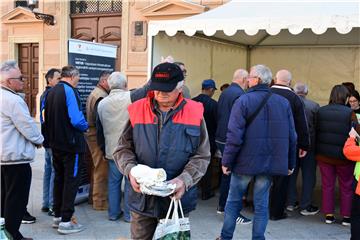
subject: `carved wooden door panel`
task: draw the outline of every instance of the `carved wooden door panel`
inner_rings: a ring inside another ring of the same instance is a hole
[[[72,20],[72,28],[71,30],[72,34],[72,38],[81,40],[90,41],[97,40],[97,24],[98,18],[96,17],[92,17],[89,16],[85,17],[73,17]]]
[[[117,46],[117,58],[115,64],[115,70],[120,72],[121,61],[120,63],[121,57],[120,47],[121,41],[121,15],[113,14],[104,15],[98,14],[90,14],[84,15],[79,14],[79,15],[71,15],[72,21],[72,38],[77,39],[88,41],[93,41],[101,43],[109,44]]]
[[[121,65],[121,46],[120,48],[121,40],[121,16],[112,16],[110,17],[100,17],[98,23],[98,42],[107,44],[116,45],[117,47],[117,56],[115,64],[115,69],[116,71],[120,71]]]
[[[25,96],[25,100],[29,108],[30,113],[33,118],[36,114],[36,97],[38,93],[38,88],[39,54],[39,47],[38,43],[27,43],[25,44],[19,44],[18,49],[19,56],[18,64],[19,62],[19,67],[25,80],[24,90]]]

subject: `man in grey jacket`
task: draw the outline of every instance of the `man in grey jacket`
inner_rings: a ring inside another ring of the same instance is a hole
[[[109,206],[108,210],[109,220],[112,221],[119,219],[122,214],[121,207],[121,185],[123,176],[116,166],[114,161],[113,154],[118,144],[118,140],[122,135],[129,120],[129,115],[127,109],[131,103],[145,97],[149,85],[147,84],[143,87],[130,92],[127,88],[127,80],[125,75],[120,72],[113,72],[107,80],[110,90],[110,94],[99,102],[97,110],[97,134],[98,138],[97,141],[100,146],[103,141],[104,143],[104,152],[105,158],[108,162],[108,196]],[[124,178],[125,182],[124,197],[124,221],[130,222],[130,212],[128,204],[128,188],[130,187],[128,179]]]
[[[24,88],[24,79],[15,61],[6,61],[1,65],[0,70],[1,79],[0,82],[0,94],[2,97],[0,102],[1,124],[0,164],[1,168],[1,217],[5,217],[5,228],[12,236],[14,240],[22,239],[24,238],[19,230],[22,219],[25,213],[28,200],[32,174],[30,164],[33,160],[35,156],[35,147],[40,148],[44,139],[29,112],[29,110],[24,100],[17,93],[22,92]]]
[[[306,96],[308,93],[308,86],[303,83],[296,83],[294,87],[294,92],[303,100],[304,106],[307,122],[309,130],[310,140],[310,147],[308,153],[302,158],[298,161],[293,174],[289,179],[288,198],[288,202],[292,203],[296,202],[298,196],[296,186],[296,182],[300,167],[301,168],[302,176],[302,188],[300,200],[300,212],[303,216],[314,215],[319,212],[318,207],[312,205],[312,198],[313,190],[315,186],[316,182],[316,171],[315,148],[316,118],[318,111],[320,107],[319,104],[306,98]]]

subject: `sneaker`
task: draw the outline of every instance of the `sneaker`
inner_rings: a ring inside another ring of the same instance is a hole
[[[240,214],[240,215],[236,220],[236,224],[247,225],[247,224],[251,224],[252,222],[252,220],[248,218],[247,218],[244,216]]]
[[[331,224],[335,222],[335,218],[334,215],[330,214],[327,214],[325,218],[325,223],[327,224]]]
[[[299,206],[298,202],[294,202],[296,203],[293,205],[288,205],[286,208],[286,210],[290,211],[291,212],[292,212],[299,208]]]
[[[61,221],[61,217],[55,217],[54,216],[53,221],[52,227],[54,228],[58,228]]]
[[[59,226],[57,231],[61,234],[70,234],[80,232],[84,230],[85,229],[84,226],[78,223],[77,222],[75,218],[73,217],[70,222],[60,222]]]
[[[315,206],[311,205],[310,204],[307,208],[300,211],[300,214],[306,216],[314,215],[318,213],[319,212],[319,208]]]
[[[48,211],[48,215],[51,216],[55,216],[55,211],[54,213],[53,209],[50,208]]]
[[[217,213],[220,214],[224,214],[224,207],[222,207],[218,206],[217,209]]]
[[[350,217],[344,217],[341,224],[344,226],[350,226],[351,225],[350,221]]]
[[[30,215],[30,214],[27,210],[24,215],[22,220],[22,224],[30,224],[35,223],[36,219],[34,216]]]

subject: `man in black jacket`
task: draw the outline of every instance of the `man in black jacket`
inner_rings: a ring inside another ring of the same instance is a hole
[[[303,103],[299,96],[296,95],[290,87],[292,77],[291,73],[287,70],[279,70],[276,75],[275,84],[271,87],[271,91],[276,94],[280,95],[286,98],[289,102],[292,110],[295,126],[296,132],[298,136],[297,147],[299,152],[297,161],[301,158],[305,157],[310,146],[310,140],[308,126]],[[284,212],[287,198],[287,192],[289,180],[289,176],[273,176],[273,184],[270,199],[270,220],[278,220],[286,218],[287,214]]]
[[[66,66],[62,68],[61,74],[62,80],[48,93],[47,100],[45,104],[45,128],[49,143],[53,153],[53,165],[55,170],[54,191],[54,199],[53,208],[55,215],[53,223],[53,228],[58,228],[58,233],[67,234],[78,232],[84,230],[83,226],[77,223],[73,217],[74,209],[74,203],[80,180],[80,172],[86,144],[83,132],[87,131],[88,126],[80,107],[80,99],[79,94],[76,88],[80,78],[79,70],[72,66]]]
[[[194,101],[201,102],[204,107],[204,118],[206,123],[210,144],[211,159],[215,155],[216,149],[215,138],[215,134],[217,127],[217,108],[218,104],[212,97],[217,89],[215,83],[215,81],[211,79],[207,79],[202,82],[202,93],[193,99]],[[202,200],[206,200],[214,196],[211,185],[212,179],[212,174],[211,176],[212,171],[211,164],[209,164],[208,168],[206,173],[200,181],[202,194]]]

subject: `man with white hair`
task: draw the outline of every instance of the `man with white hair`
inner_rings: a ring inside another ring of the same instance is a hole
[[[242,207],[242,197],[250,181],[254,179],[254,207],[255,211],[252,230],[252,239],[265,239],[265,232],[268,220],[268,214],[269,192],[271,184],[272,175],[287,175],[291,173],[295,165],[296,135],[290,104],[282,97],[271,93],[269,86],[272,76],[270,69],[263,65],[257,65],[252,67],[248,78],[249,90],[235,101],[229,120],[226,143],[222,160],[222,169],[224,174],[228,175],[231,173],[230,189],[226,204],[224,221],[220,239],[225,240],[232,239],[236,224],[236,220]]]
[[[184,77],[180,67],[172,63],[161,63],[154,68],[151,78],[150,91],[147,97],[135,102],[128,107],[129,116],[130,120],[119,140],[118,146],[114,154],[114,158],[119,169],[129,180],[132,187],[129,191],[129,203],[131,210],[131,239],[152,239],[157,225],[160,218],[164,218],[169,207],[170,198],[143,194],[136,180],[131,174],[131,169],[139,163],[154,168],[164,168],[169,182],[176,185],[174,197],[181,200],[185,215],[195,209],[197,197],[197,183],[206,172],[210,159],[210,145],[203,114],[204,110],[202,104],[189,99],[184,99],[181,93]]]
[[[217,127],[215,140],[217,147],[220,151],[222,155],[223,154],[226,141],[226,136],[228,124],[232,107],[234,103],[240,96],[244,94],[248,86],[247,78],[248,74],[247,70],[242,69],[238,69],[234,72],[231,85],[225,90],[221,94],[219,98],[218,105],[218,109],[222,109],[217,114],[218,127]],[[223,214],[229,190],[230,181],[231,177],[228,175],[222,174],[221,179],[220,188],[220,192],[219,201],[217,209],[217,213]],[[239,213],[239,217],[236,222],[242,224],[247,224],[251,223],[251,220]]]
[[[98,143],[103,141],[102,139],[104,136],[105,144],[104,142],[105,148],[104,154],[108,164],[108,199],[109,203],[108,214],[109,220],[114,221],[120,218],[121,215],[124,214],[124,221],[130,222],[130,212],[128,204],[128,192],[129,184],[128,179],[125,178],[125,184],[124,195],[125,199],[124,206],[124,213],[121,209],[121,185],[123,176],[116,166],[113,156],[115,150],[119,139],[122,135],[129,120],[129,115],[127,109],[130,104],[146,96],[148,84],[141,88],[128,92],[126,76],[120,72],[113,72],[107,80],[108,85],[110,89],[110,94],[101,101],[98,105],[97,111],[98,115],[97,122],[97,127]]]
[[[313,215],[319,212],[318,207],[312,205],[312,198],[313,190],[315,186],[316,182],[316,171],[315,148],[316,118],[318,111],[320,107],[319,104],[313,101],[306,98],[308,91],[308,86],[305,84],[300,82],[295,84],[294,89],[295,93],[300,97],[304,104],[306,117],[309,130],[310,140],[310,147],[305,157],[298,161],[294,170],[294,174],[290,176],[288,192],[288,202],[292,203],[296,202],[298,194],[297,193],[296,182],[300,167],[301,168],[302,176],[302,188],[300,201],[300,214],[307,216],[308,215]]]
[[[25,239],[22,235],[19,230],[22,219],[25,213],[29,195],[32,173],[30,163],[35,159],[35,147],[40,148],[44,139],[39,130],[34,120],[30,115],[28,107],[23,99],[17,94],[23,91],[25,79],[15,61],[6,61],[1,66],[0,70],[1,78],[0,87],[1,102],[0,100],[1,126],[0,156],[1,178],[1,217],[5,218],[5,228],[11,235],[13,240]]]
[[[306,117],[305,114],[304,105],[299,96],[296,95],[290,87],[291,83],[292,77],[291,73],[287,70],[281,70],[277,72],[275,80],[275,84],[271,87],[271,91],[275,94],[277,94],[286,98],[290,104],[294,120],[296,132],[298,136],[297,144],[298,152],[298,157],[297,161],[305,156],[310,146],[310,140]],[[285,208],[287,197],[289,177],[287,176],[273,176],[273,184],[271,193],[270,214],[270,220],[280,220],[286,218]],[[298,204],[294,202],[288,202],[288,206],[286,209],[289,211],[293,211],[298,208]]]

